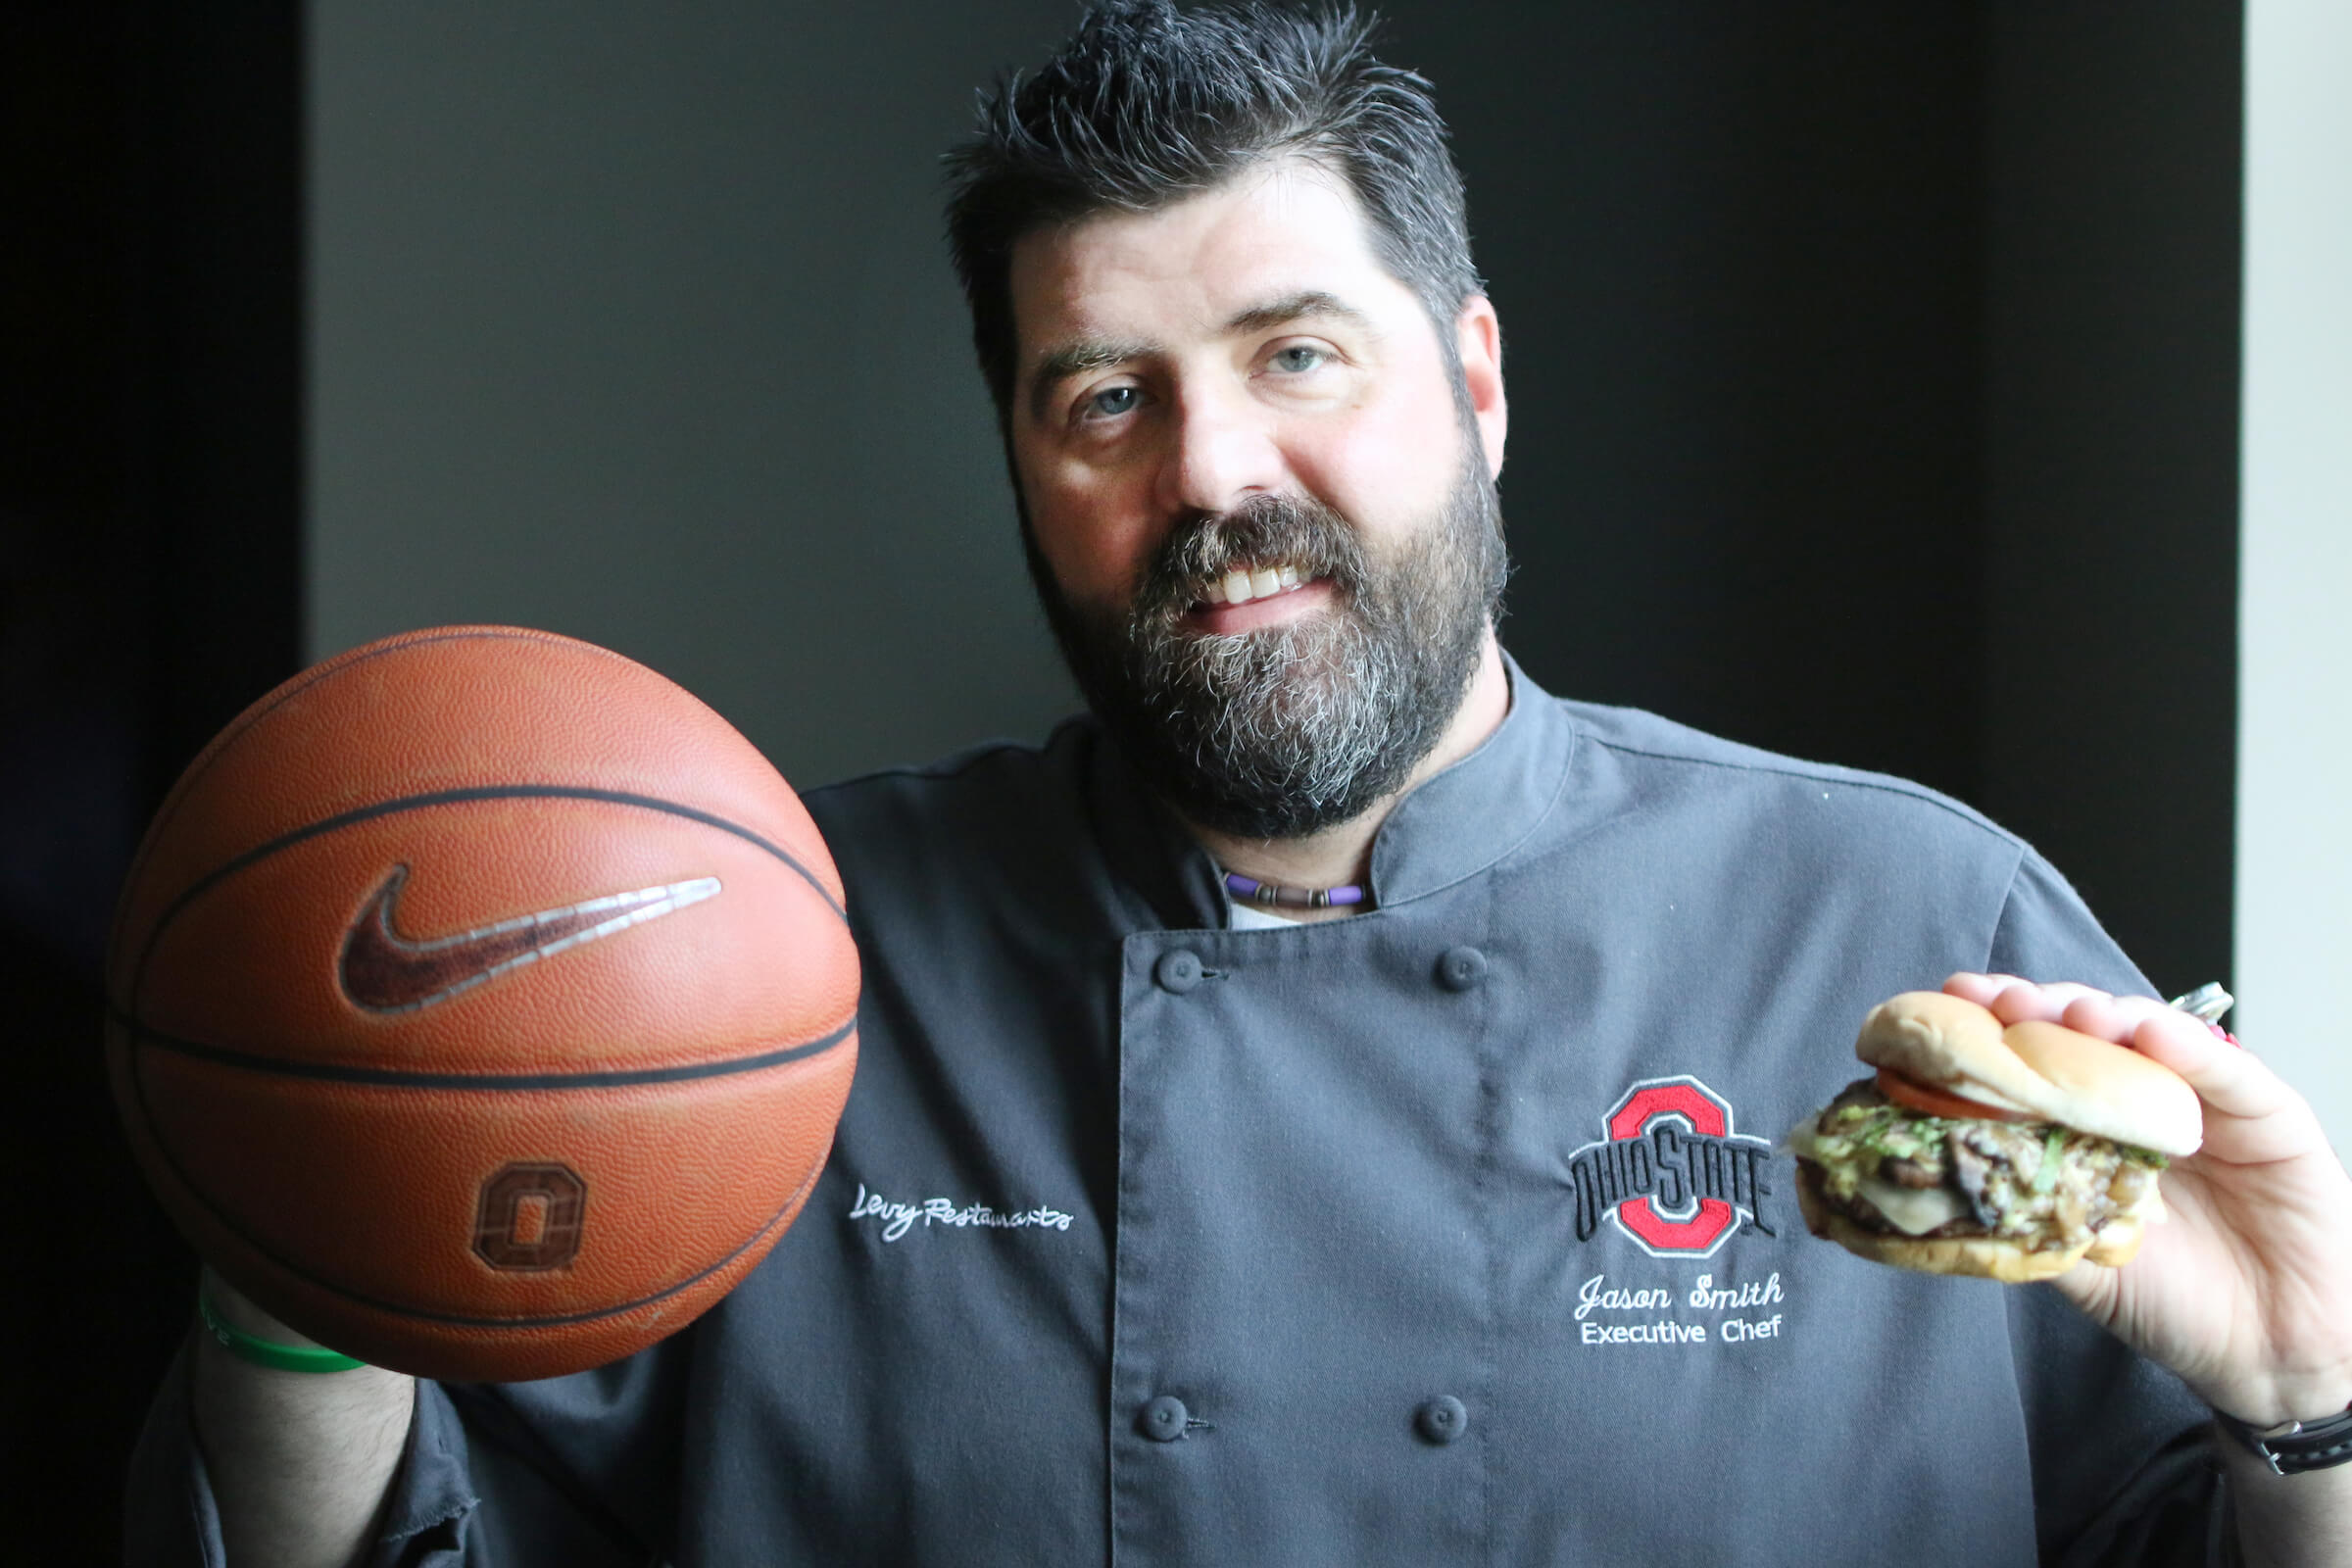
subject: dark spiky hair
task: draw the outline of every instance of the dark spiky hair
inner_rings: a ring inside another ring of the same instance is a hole
[[[1091,6],[1063,48],[1033,76],[1009,75],[982,97],[975,130],[949,152],[948,228],[953,258],[972,313],[975,346],[1002,422],[1009,419],[1017,352],[1007,281],[1011,249],[1028,232],[1104,211],[1150,213],[1214,187],[1255,164],[1288,155],[1309,158],[1345,179],[1364,214],[1375,253],[1389,272],[1415,291],[1449,348],[1452,317],[1482,285],[1471,260],[1462,187],[1427,79],[1373,59],[1369,47],[1375,20],[1345,8],[1305,12],[1263,3],[1181,13],[1170,0],[1106,0]]]

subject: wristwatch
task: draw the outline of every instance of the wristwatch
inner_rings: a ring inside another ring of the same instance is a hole
[[[2352,1409],[2313,1423],[2290,1421],[2260,1429],[2217,1410],[2214,1420],[2227,1433],[2267,1464],[2274,1474],[2284,1475],[2328,1468],[2352,1460]]]
[[[2171,1007],[2187,1012],[2201,1021],[2218,1037],[2233,1045],[2239,1044],[2220,1023],[2220,1018],[2234,1006],[2234,998],[2219,982],[2209,982],[2169,1002]]]

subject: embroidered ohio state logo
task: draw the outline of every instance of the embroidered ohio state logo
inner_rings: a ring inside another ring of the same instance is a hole
[[[1603,1118],[1604,1138],[1581,1147],[1569,1157],[1579,1242],[1590,1239],[1604,1217],[1652,1256],[1707,1257],[1745,1222],[1767,1237],[1776,1234],[1763,1216],[1763,1201],[1769,1195],[1770,1143],[1735,1132],[1731,1104],[1695,1077],[1682,1075],[1637,1082]]]

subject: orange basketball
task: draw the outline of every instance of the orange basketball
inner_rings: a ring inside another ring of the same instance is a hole
[[[354,650],[298,675],[249,709],[188,766],[152,823],[121,897],[109,962],[109,1071],[132,1147],[163,1202],[201,1253],[260,1304],[324,1344],[376,1364],[438,1378],[514,1380],[572,1372],[625,1355],[685,1325],[732,1288],[782,1236],[816,1179],[853,1076],[859,976],[837,873],[809,817],[782,778],[729,724],[676,685],[614,653],[548,633],[492,626],[419,630]]]

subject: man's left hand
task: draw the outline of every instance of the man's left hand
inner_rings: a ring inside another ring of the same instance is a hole
[[[1987,1006],[2005,1023],[2045,1019],[2137,1050],[2182,1076],[2204,1102],[2204,1145],[2196,1154],[2173,1160],[2161,1183],[2170,1222],[2148,1227],[2138,1256],[2121,1269],[2079,1263],[2053,1283],[2083,1311],[2143,1354],[2173,1370],[2213,1406],[2257,1427],[2328,1418],[2352,1406],[2352,1184],[2308,1103],[2254,1055],[2221,1038],[2200,1020],[2151,998],[2122,998],[2075,984],[2036,985],[2008,976],[1962,973],[1945,982],[1945,991]]]

